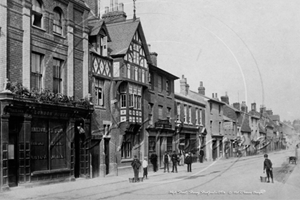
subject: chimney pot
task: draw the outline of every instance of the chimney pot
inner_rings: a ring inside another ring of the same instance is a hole
[[[212,93],[212,98],[214,98],[214,93]]]
[[[204,82],[200,81],[200,86],[198,88],[198,93],[204,95],[205,95],[205,86],[204,88],[203,83]]]

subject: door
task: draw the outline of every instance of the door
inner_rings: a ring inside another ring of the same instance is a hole
[[[106,170],[106,174],[109,174],[109,167],[110,163],[109,156],[109,144],[110,140],[107,138],[105,138],[104,141],[104,146],[105,160]]]
[[[19,158],[18,154],[19,150],[18,145],[19,137],[19,133],[21,129],[22,124],[21,123],[18,119],[14,118],[11,118],[10,120],[9,131],[9,135],[8,154],[8,181],[9,187],[13,187],[18,186],[19,166]]]

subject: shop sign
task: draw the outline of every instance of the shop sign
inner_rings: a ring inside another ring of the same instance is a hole
[[[155,128],[172,128],[172,126],[169,121],[170,120],[159,120],[159,121],[155,123]]]

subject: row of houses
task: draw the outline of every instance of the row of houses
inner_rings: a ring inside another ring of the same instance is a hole
[[[185,77],[180,78],[180,93],[175,93],[174,82],[178,77],[164,70],[157,62],[158,54],[152,51],[143,31],[141,20],[134,15],[132,19],[127,19],[123,4],[112,1],[110,8],[105,8],[105,13],[101,16],[99,12],[99,1],[91,0],[1,0],[0,5],[0,42],[1,46],[0,61],[0,85],[2,85],[0,96],[0,183],[1,191],[17,186],[48,182],[75,180],[80,177],[90,178],[127,173],[131,168],[130,164],[136,154],[141,159],[156,152],[159,159],[159,166],[163,166],[162,155],[167,151],[175,151],[179,153],[192,152],[197,162],[200,149],[204,151],[206,160],[215,160],[225,155],[236,156],[237,151],[246,155],[254,153],[261,149],[267,151],[280,149],[284,143],[284,129],[279,117],[263,107],[257,110],[254,102],[251,106],[251,111],[248,111],[245,102],[230,104],[227,94],[219,99],[216,93],[211,97],[205,96],[205,88],[201,82],[197,92],[191,91]]]

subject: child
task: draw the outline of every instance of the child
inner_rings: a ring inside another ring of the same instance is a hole
[[[264,161],[264,166],[263,173],[266,171],[268,181],[267,181],[269,184],[270,180],[269,178],[271,177],[272,181],[273,184],[273,177],[272,166],[272,162],[268,159],[268,155],[266,153],[264,156],[265,160]]]
[[[147,157],[145,157],[142,164],[143,168],[143,178],[149,179],[147,177],[148,174],[147,171],[148,164]]]

